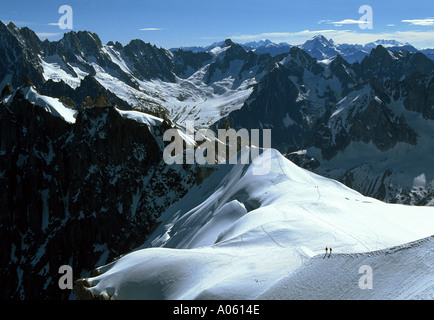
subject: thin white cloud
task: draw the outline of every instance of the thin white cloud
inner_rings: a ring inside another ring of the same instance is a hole
[[[318,24],[326,23],[333,22],[333,20],[325,19],[327,20],[322,20],[318,21]]]
[[[433,26],[434,24],[434,18],[427,18],[423,19],[409,19],[403,20],[400,22],[409,23],[410,25],[427,26]]]
[[[285,38],[291,36],[291,33],[283,32],[275,32],[271,33],[265,33],[249,35],[234,35],[229,38],[236,41],[252,41],[263,40],[271,38],[275,39],[280,38]]]
[[[332,21],[327,23],[332,24],[336,26],[346,25],[353,24],[360,24],[361,22],[360,20],[348,19],[343,19],[345,20],[337,21]]]
[[[411,44],[420,49],[429,48],[434,48],[434,30],[429,30],[431,31],[399,31],[392,33],[392,37],[393,36],[399,41],[403,42],[407,42]]]
[[[396,25],[394,24],[387,24],[387,27],[394,27]]]
[[[141,31],[159,31],[163,30],[163,28],[149,27],[148,28],[144,28],[138,29]]]
[[[324,24],[322,23],[328,24],[332,24],[335,26],[349,25],[354,24],[358,24],[363,23],[363,21],[351,19],[345,19],[340,21],[328,20],[322,20],[318,21],[318,24]]]

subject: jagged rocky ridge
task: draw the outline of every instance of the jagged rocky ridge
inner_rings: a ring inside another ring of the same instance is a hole
[[[122,116],[116,107],[111,105],[96,106],[98,102],[77,112],[75,122],[70,123],[27,100],[26,96],[33,87],[21,87],[8,96],[9,100],[0,104],[1,141],[0,148],[0,209],[1,213],[0,230],[2,256],[0,276],[3,284],[2,299],[48,299],[70,298],[71,290],[61,291],[57,284],[59,278],[58,269],[63,263],[73,268],[75,278],[90,273],[95,267],[131,250],[146,239],[160,213],[177,200],[196,182],[196,170],[195,166],[171,167],[166,165],[162,158],[162,133],[171,126],[165,120],[152,126]]]
[[[114,107],[144,110],[167,120],[166,125],[193,118],[200,126],[222,127],[227,122],[234,128],[272,128],[272,145],[299,165],[342,182],[366,195],[386,201],[433,206],[434,191],[432,166],[433,160],[433,62],[422,54],[405,51],[394,52],[378,45],[361,63],[350,63],[339,55],[326,61],[319,61],[300,48],[292,47],[288,53],[273,55],[252,52],[229,40],[205,52],[178,51],[172,52],[135,39],[125,46],[119,43],[103,45],[96,34],[84,31],[68,33],[58,42],[41,41],[30,29],[0,24],[0,80],[1,98],[14,97],[1,105],[0,170],[2,218],[2,281],[7,284],[4,297],[25,298],[67,297],[70,292],[59,292],[56,281],[58,264],[70,264],[82,277],[97,265],[127,251],[146,237],[157,216],[186,192],[199,174],[190,167],[167,169],[161,158],[161,136],[164,126],[150,130],[148,126],[121,117]],[[35,106],[23,97],[23,81],[26,77],[42,95],[58,98],[77,112],[74,123],[69,123]]]
[[[371,50],[381,45],[394,52],[405,51],[413,53],[418,52],[422,53],[431,59],[434,59],[434,49],[418,49],[408,43],[403,43],[393,40],[386,40],[382,39],[362,45],[358,44],[337,44],[331,39],[327,39],[322,35],[316,35],[302,44],[298,45],[292,45],[285,42],[275,43],[267,39],[265,40],[255,41],[241,44],[246,51],[253,51],[259,54],[269,54],[272,56],[289,53],[292,47],[297,47],[303,49],[311,56],[319,60],[331,59],[339,55],[345,59],[349,63],[360,62],[369,55]],[[172,48],[170,51],[175,52],[181,49],[187,51],[191,51],[196,53],[201,52],[206,52],[211,50],[217,46],[221,46],[224,42],[216,42],[211,45],[203,47],[199,47],[195,46],[191,47]]]
[[[339,56],[328,62],[319,62],[300,49],[295,48],[258,83],[243,107],[230,113],[215,124],[216,129],[229,122],[232,128],[272,128],[272,145],[298,164],[321,174],[338,180],[366,195],[386,201],[421,205],[432,204],[432,186],[433,172],[430,164],[434,157],[428,146],[434,143],[432,136],[433,128],[432,121],[434,86],[434,62],[420,53],[392,52],[379,45],[360,63],[350,64]],[[422,173],[425,178],[423,192],[414,190],[414,179]]]

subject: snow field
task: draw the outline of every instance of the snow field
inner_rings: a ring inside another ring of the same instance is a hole
[[[61,102],[59,99],[41,95],[37,93],[33,87],[27,87],[22,90],[25,98],[31,102],[43,108],[48,112],[52,114],[57,117],[63,118],[66,121],[70,123],[75,123],[75,118],[78,112],[67,105]]]
[[[369,298],[376,299],[430,297],[434,288],[421,285],[433,278],[429,268],[420,268],[414,257],[419,257],[420,264],[432,265],[432,255],[427,254],[424,246],[415,246],[408,250],[408,263],[395,268],[386,267],[401,256],[372,253],[434,235],[434,209],[427,207],[414,207],[387,204],[364,196],[335,181],[321,177],[296,166],[276,151],[272,150],[271,173],[261,176],[252,174],[255,164],[220,165],[215,172],[200,185],[195,187],[182,199],[167,210],[160,218],[160,225],[142,247],[99,269],[100,276],[88,279],[94,294],[105,293],[118,299],[252,299],[256,298],[359,299]],[[367,293],[359,288],[356,281],[361,276],[357,272],[361,262],[376,268],[375,277],[382,276],[388,289]],[[407,283],[408,288],[403,291],[402,282],[393,280],[410,272],[415,265],[418,270]],[[328,269],[332,273],[325,287],[317,289]],[[322,260],[325,246],[333,248],[332,258]]]
[[[390,249],[358,254],[332,254],[330,258],[324,254],[316,256],[310,260],[288,277],[282,279],[257,297],[259,299],[271,299],[275,300],[300,299],[306,300],[321,299],[348,299],[353,300],[358,299],[369,300],[367,299],[387,300],[397,299],[402,300],[417,299],[432,300],[434,296],[434,274],[432,268],[434,264],[434,237],[429,237],[405,245],[394,247]],[[363,270],[368,265],[371,269],[371,288],[367,287],[368,279],[365,283],[365,277],[368,273]]]

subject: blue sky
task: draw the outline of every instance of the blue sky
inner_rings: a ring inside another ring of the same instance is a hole
[[[403,42],[408,42],[419,48],[434,48],[434,0],[383,0],[379,1],[351,0],[316,0],[310,1],[266,0],[153,0],[92,0],[88,1],[46,0],[41,1],[15,0],[2,5],[0,20],[7,22],[11,21],[19,27],[27,26],[36,32],[41,39],[58,40],[67,30],[61,30],[57,24],[62,14],[58,12],[61,5],[69,5],[73,11],[73,31],[86,30],[97,33],[103,42],[118,41],[125,45],[132,39],[140,39],[165,48],[199,45],[206,45],[229,38],[240,43],[265,39],[269,39],[275,42],[302,43],[317,34],[322,34],[338,43],[365,43],[379,39],[393,39]],[[358,12],[362,5],[371,5],[373,16],[373,29],[361,29],[358,21],[364,15]]]

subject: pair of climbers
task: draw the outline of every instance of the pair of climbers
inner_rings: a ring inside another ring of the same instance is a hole
[[[330,256],[332,252],[332,250],[331,246],[329,250],[330,250]],[[327,247],[325,249],[327,255],[328,251],[328,248]]]

